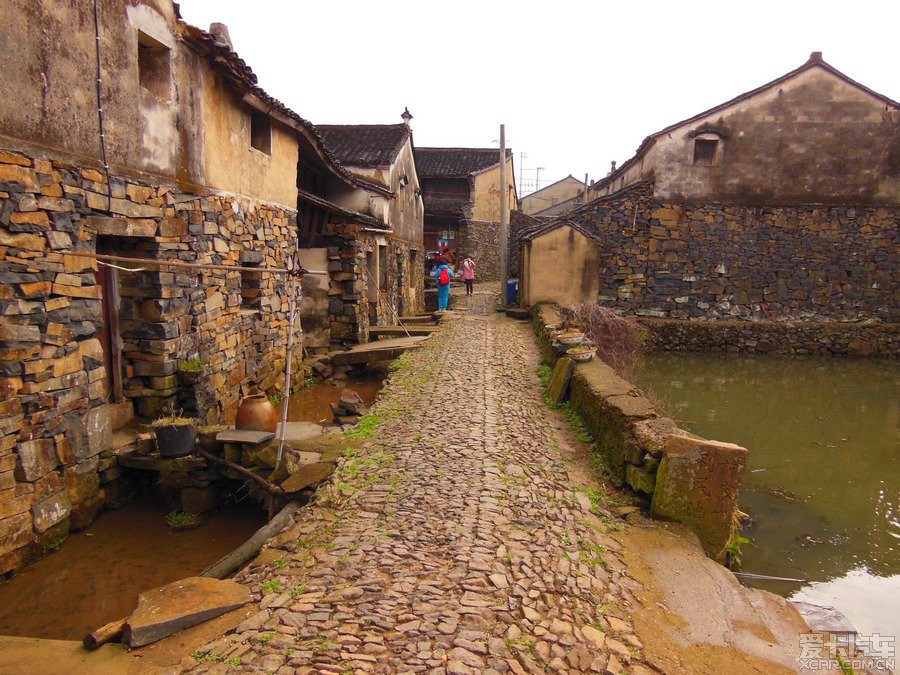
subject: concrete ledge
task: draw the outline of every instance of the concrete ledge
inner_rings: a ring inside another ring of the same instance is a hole
[[[619,376],[610,366],[596,358],[576,365],[569,390],[569,404],[579,415],[595,444],[596,458],[608,471],[611,482],[651,496],[651,516],[685,523],[696,533],[709,557],[719,558],[733,535],[738,498],[749,451],[737,445],[706,440],[678,428],[673,420],[660,416],[652,404],[637,387]],[[552,344],[553,329],[561,323],[559,309],[550,305],[538,305],[532,309],[532,322],[544,363],[554,364],[558,358]]]

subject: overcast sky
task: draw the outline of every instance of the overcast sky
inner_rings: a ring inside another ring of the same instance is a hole
[[[253,69],[264,89],[313,123],[396,123],[405,105],[413,114],[414,140],[417,146],[497,147],[499,123],[506,123],[507,144],[515,151],[516,178],[524,177],[526,193],[533,190],[537,166],[542,186],[568,175],[599,179],[609,171],[610,160],[626,161],[647,135],[769,81],[804,63],[812,51],[823,51],[825,60],[852,78],[896,100],[900,98],[900,62],[897,27],[900,22],[900,2],[888,0],[709,2],[568,1],[510,2],[479,0],[382,2],[359,0],[288,2],[276,0],[183,0],[180,7],[185,20],[206,29],[213,20],[227,23],[235,49]],[[520,172],[520,151],[527,154]]]

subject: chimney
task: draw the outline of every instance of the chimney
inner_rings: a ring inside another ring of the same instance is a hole
[[[612,161],[611,162],[611,166],[609,174],[611,174],[615,172],[616,170],[616,161],[614,160]]]
[[[208,32],[216,38],[216,43],[227,46],[230,50],[234,51],[227,25],[219,22],[210,23],[209,31]]]
[[[809,61],[812,62],[823,62],[823,53],[820,51],[815,51],[810,54]]]
[[[407,128],[411,128],[410,122],[413,118],[406,105],[403,112],[400,117],[403,119],[403,123]]]

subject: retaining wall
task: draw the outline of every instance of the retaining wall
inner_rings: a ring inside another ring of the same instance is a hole
[[[877,356],[897,357],[900,353],[900,324],[868,322],[796,322],[654,319],[640,318],[638,322],[649,330],[648,345],[651,350],[717,353],[769,353],[807,355],[813,354],[828,355]]]
[[[626,486],[651,498],[651,516],[685,523],[696,532],[709,556],[719,559],[733,534],[738,498],[749,451],[738,445],[703,439],[677,427],[674,421],[659,415],[649,400],[633,385],[616,374],[608,365],[596,358],[588,362],[575,364],[570,387],[569,403],[582,419],[595,444],[594,450],[608,469],[610,479],[617,486]],[[541,304],[532,309],[533,324],[544,363],[555,364],[558,357],[552,345],[552,330],[546,327],[560,325],[561,318],[556,306]]]

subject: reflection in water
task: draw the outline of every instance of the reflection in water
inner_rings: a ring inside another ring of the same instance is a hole
[[[330,404],[339,402],[341,392],[344,388],[348,388],[358,393],[366,405],[371,405],[382,388],[385,372],[375,368],[371,368],[361,375],[349,377],[346,381],[339,382],[336,387],[334,381],[324,381],[292,392],[289,403],[288,420],[294,422],[311,422],[332,424],[333,416]]]
[[[226,507],[196,530],[173,532],[168,527],[165,510],[159,505],[137,502],[119,511],[104,512],[87,531],[71,535],[60,549],[37,561],[0,586],[0,634],[55,639],[80,640],[91,631],[112,620],[123,618],[134,610],[141,592],[196,574],[244,542],[265,520],[257,504],[246,501]]]
[[[871,588],[889,588],[900,573],[900,521],[897,511],[900,494],[900,468],[898,450],[898,379],[895,361],[870,359],[719,356],[682,354],[650,354],[638,378],[639,386],[651,390],[683,427],[708,438],[739,443],[751,451],[740,504],[754,520],[745,533],[755,544],[744,549],[742,569],[750,572],[807,579],[817,583],[801,592],[828,587],[834,606],[863,623],[880,626],[882,634],[900,635],[897,593],[872,593],[864,607],[849,608],[846,595],[867,595],[865,579],[871,579]],[[762,584],[767,589],[787,596],[800,588],[796,585]]]

